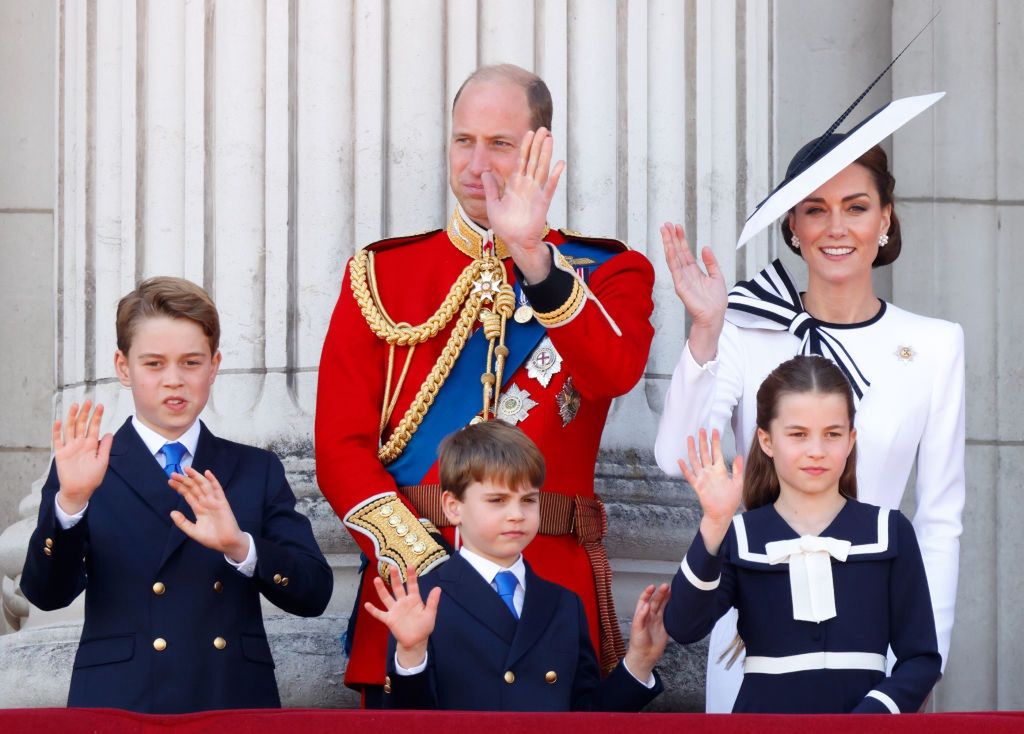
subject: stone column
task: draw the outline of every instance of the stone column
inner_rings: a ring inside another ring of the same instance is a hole
[[[104,428],[112,431],[132,412],[131,397],[112,376],[115,302],[141,278],[157,274],[182,275],[206,286],[222,311],[224,364],[203,419],[220,435],[277,450],[337,578],[329,613],[319,620],[298,620],[265,608],[285,706],[348,706],[356,701],[340,684],[345,662],[338,643],[355,593],[356,548],[315,486],[312,432],[319,351],[348,256],[371,240],[442,226],[453,204],[445,176],[450,100],[465,77],[480,64],[511,61],[535,70],[549,82],[555,99],[556,154],[570,163],[551,212],[551,222],[595,235],[617,236],[651,257],[658,272],[655,346],[642,384],[614,404],[597,477],[611,516],[609,547],[624,626],[643,584],[670,577],[696,526],[695,504],[682,483],[663,479],[650,452],[665,387],[682,345],[685,323],[663,263],[658,226],[667,219],[682,220],[698,242],[713,245],[731,277],[744,275],[775,249],[767,234],[737,255],[732,244],[747,209],[770,188],[773,132],[773,2],[558,0],[530,3],[398,0],[267,0],[263,2],[78,0],[57,3],[55,289],[56,400],[44,423],[88,395],[108,405]],[[61,705],[81,624],[81,604],[48,616],[19,601],[16,582],[39,502],[38,485],[20,504],[21,520],[6,530],[0,543],[5,600],[20,631],[0,638],[0,706]],[[660,708],[701,708],[703,660],[674,648],[666,665],[674,680]]]
[[[935,697],[942,710],[1019,709],[1024,705],[1024,665],[1020,653],[1024,631],[1019,620],[1024,591],[1019,579],[1019,565],[1024,549],[1020,529],[1024,516],[1019,498],[1024,469],[1024,424],[1021,394],[1024,321],[1017,279],[1024,270],[1024,259],[1019,242],[1024,226],[1024,156],[1018,133],[1024,120],[1024,93],[1020,83],[1024,60],[1019,43],[1024,34],[1024,7],[1004,0],[988,0],[970,5],[944,4],[941,15],[896,68],[893,84],[895,96],[941,91],[948,93],[915,135],[896,138],[894,150],[902,220],[910,241],[894,270],[893,287],[897,302],[913,310],[962,323],[965,332],[967,379],[967,502],[961,548],[957,612],[948,667]],[[893,12],[894,29],[919,29],[933,14],[932,4],[918,0],[896,0]]]

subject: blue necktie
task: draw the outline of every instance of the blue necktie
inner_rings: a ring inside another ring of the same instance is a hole
[[[165,444],[161,450],[165,458],[165,462],[164,471],[169,478],[175,472],[181,475],[185,473],[180,463],[182,458],[187,450],[183,444],[175,442]]]
[[[497,592],[512,614],[515,619],[519,620],[519,615],[515,609],[514,600],[514,594],[518,584],[518,580],[513,572],[505,570],[498,573],[494,578],[494,583],[497,588]]]

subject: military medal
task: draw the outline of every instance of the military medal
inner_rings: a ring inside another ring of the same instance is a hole
[[[571,375],[566,381],[556,397],[560,415],[563,423],[564,428],[577,416],[581,403],[581,397],[578,391],[574,387]]]
[[[533,318],[534,312],[527,299],[525,294],[520,287],[517,295],[518,306],[514,314],[514,320],[520,324],[526,324]]]
[[[499,401],[496,417],[514,426],[527,418],[530,410],[537,406],[537,402],[531,399],[528,392],[513,384],[503,393]]]
[[[538,380],[545,389],[549,384],[553,375],[561,371],[562,359],[549,338],[545,336],[528,360],[527,365],[527,372],[529,377]]]

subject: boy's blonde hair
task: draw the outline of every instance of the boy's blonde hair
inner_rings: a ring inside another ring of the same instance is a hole
[[[536,444],[519,429],[500,420],[494,420],[470,425],[447,436],[441,443],[438,451],[440,479],[442,490],[450,492],[461,502],[467,487],[473,482],[494,481],[514,490],[525,488],[540,488],[544,481],[546,472],[544,458]]]
[[[184,318],[196,323],[208,338],[212,355],[218,351],[220,334],[219,316],[214,302],[203,288],[185,279],[158,275],[140,282],[135,289],[119,301],[116,314],[116,330],[117,348],[126,355],[130,348],[136,327],[142,319],[162,316],[175,319]]]

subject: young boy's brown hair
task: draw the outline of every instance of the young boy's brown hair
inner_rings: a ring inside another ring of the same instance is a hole
[[[441,443],[438,452],[441,489],[451,493],[462,502],[467,487],[473,482],[496,481],[511,489],[540,488],[544,481],[546,469],[543,456],[536,444],[519,429],[498,419],[470,425],[446,437]]]
[[[182,318],[190,320],[200,326],[210,343],[211,354],[215,354],[219,346],[220,331],[219,316],[214,302],[203,288],[185,279],[159,275],[140,282],[137,287],[119,301],[116,314],[116,337],[118,349],[124,354],[128,354],[137,324],[143,319],[162,316],[174,319]]]

